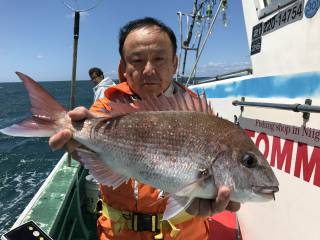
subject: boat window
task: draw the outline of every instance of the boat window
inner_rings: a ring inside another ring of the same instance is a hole
[[[282,9],[288,5],[294,2],[299,1],[297,0],[255,0],[255,3],[257,11],[258,18],[261,19],[277,11],[278,10]]]

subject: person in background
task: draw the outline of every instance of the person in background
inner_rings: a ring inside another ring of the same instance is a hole
[[[209,238],[209,225],[208,217],[226,210],[235,211],[240,208],[240,204],[230,201],[230,188],[223,186],[219,187],[216,199],[195,199],[185,212],[167,222],[162,222],[161,218],[166,206],[166,201],[158,201],[161,196],[161,191],[149,185],[138,182],[131,178],[127,183],[124,183],[116,189],[101,185],[100,187],[102,199],[100,203],[101,214],[97,222],[97,229],[99,240],[106,240],[110,239],[119,240],[124,240],[128,239],[137,240],[151,239],[180,240],[203,240]],[[169,27],[156,19],[150,17],[131,21],[121,28],[119,38],[119,51],[121,58],[119,66],[119,78],[121,83],[110,87],[104,92],[104,97],[97,100],[89,110],[83,107],[79,107],[69,112],[69,117],[75,121],[98,116],[99,112],[105,112],[110,110],[110,102],[125,98],[134,105],[137,99],[143,99],[149,96],[164,94],[169,97],[178,92],[187,92],[194,94],[188,88],[172,80],[176,71],[178,60],[176,53],[177,46],[175,34]],[[49,144],[52,149],[58,149],[64,147],[72,153],[80,144],[72,139],[72,131],[65,129],[50,137]],[[213,230],[214,239],[234,240],[235,234],[231,234],[233,238],[218,236]],[[225,232],[231,232],[228,227]],[[220,230],[218,235],[223,235]]]
[[[101,69],[96,67],[94,67],[89,70],[89,75],[91,79],[94,84],[95,85],[93,89],[94,95],[94,102],[99,99],[103,97],[104,97],[104,91],[109,87],[115,85],[111,78],[107,77],[105,78],[103,73]]]

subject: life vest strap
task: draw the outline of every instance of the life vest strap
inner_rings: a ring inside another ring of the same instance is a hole
[[[116,234],[122,231],[124,227],[130,230],[139,232],[142,231],[159,232],[160,226],[160,219],[162,219],[162,214],[147,214],[125,211],[121,211],[114,208],[108,205],[101,199],[100,199],[97,204],[96,212],[98,212],[107,218],[114,222],[114,229],[113,229]]]
[[[125,211],[121,211],[114,208],[108,205],[101,199],[97,203],[96,213],[98,212],[107,218],[114,222],[113,226],[114,233],[117,234],[121,232],[125,227],[130,230],[139,232],[140,231],[145,231],[158,232],[159,234],[155,235],[154,239],[160,240],[164,237],[163,233],[164,229],[170,229],[170,235],[173,239],[180,233],[180,229],[175,226],[176,225],[186,221],[191,220],[193,216],[184,211],[172,218],[168,220],[162,220],[163,214],[147,214]]]

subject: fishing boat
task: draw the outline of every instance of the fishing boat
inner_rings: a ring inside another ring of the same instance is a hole
[[[237,215],[226,212],[219,216],[214,216],[211,221],[215,228],[221,227],[217,222],[221,222],[223,228],[232,229],[231,239],[260,240],[268,239],[302,239],[315,240],[320,238],[318,227],[320,220],[320,208],[318,202],[320,198],[320,131],[319,127],[320,113],[320,48],[318,43],[320,38],[320,13],[317,13],[320,4],[320,0],[256,0],[252,1],[242,0],[246,28],[252,64],[252,68],[200,80],[195,77],[198,61],[205,46],[205,42],[213,30],[215,19],[226,6],[227,1],[223,0],[217,3],[215,15],[207,4],[204,15],[200,16],[200,10],[195,8],[192,14],[178,13],[181,29],[183,16],[193,19],[204,19],[209,22],[208,34],[202,33],[198,36],[199,44],[190,47],[190,39],[181,37],[181,52],[177,80],[186,84],[195,91],[205,92],[218,115],[240,125],[245,130],[268,160],[280,182],[280,191],[276,195],[275,201],[266,203],[243,204]],[[32,220],[54,240],[75,239],[97,239],[95,231],[96,214],[94,212],[94,204],[97,199],[98,185],[88,177],[88,172],[76,162],[72,160],[68,167],[68,155],[65,153],[36,194],[12,227],[14,229]],[[196,51],[193,69],[189,76],[184,76],[184,60],[188,51]],[[220,239],[218,234],[209,239]],[[211,11],[210,21],[208,18]]]
[[[221,116],[235,122],[244,128],[271,165],[280,183],[280,191],[276,195],[274,202],[255,204],[248,203],[242,205],[237,215],[243,239],[257,240],[282,239],[304,239],[313,240],[320,239],[320,234],[318,228],[320,221],[319,201],[320,197],[320,155],[319,148],[320,124],[320,94],[319,90],[320,82],[320,50],[319,45],[320,33],[319,29],[320,17],[319,9],[320,1],[308,0],[304,1],[298,0],[250,1],[242,0],[248,41],[251,50],[252,74],[230,78],[218,77],[210,79],[189,87],[196,91],[205,91],[217,113]]]

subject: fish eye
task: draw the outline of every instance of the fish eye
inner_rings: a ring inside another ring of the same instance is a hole
[[[247,152],[243,157],[241,162],[244,166],[248,168],[252,168],[256,167],[257,163],[257,159],[253,156],[251,154],[247,154]]]

